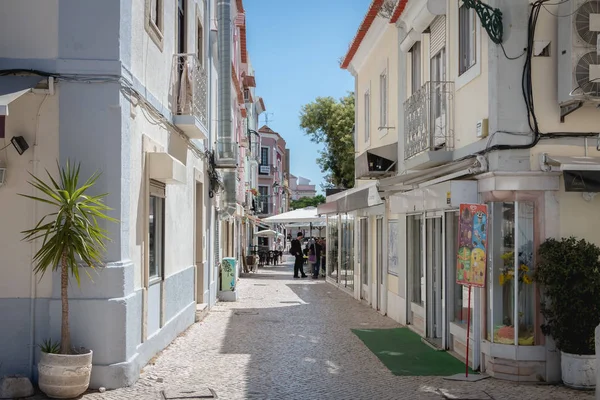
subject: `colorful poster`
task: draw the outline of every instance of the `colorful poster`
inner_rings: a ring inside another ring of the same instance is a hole
[[[483,204],[460,204],[459,229],[459,240],[457,260],[457,284],[468,285],[478,287],[485,287],[487,251],[487,218],[488,220],[487,206]]]

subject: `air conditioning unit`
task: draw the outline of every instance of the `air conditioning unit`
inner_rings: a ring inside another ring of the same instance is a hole
[[[557,10],[558,20],[558,100],[561,106],[567,106],[571,104],[581,104],[585,102],[600,102],[600,0],[572,0],[560,3]]]

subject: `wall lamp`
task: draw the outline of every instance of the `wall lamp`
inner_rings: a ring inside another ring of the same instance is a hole
[[[20,156],[21,155],[29,148],[29,146],[27,142],[23,136],[14,136],[16,137],[12,137],[11,142]]]

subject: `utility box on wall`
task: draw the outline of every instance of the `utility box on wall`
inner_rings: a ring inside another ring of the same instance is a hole
[[[235,258],[231,257],[228,257],[223,259],[221,263],[220,274],[220,279],[219,286],[220,284],[219,299],[222,301],[237,301],[236,280],[236,271],[237,263]]]

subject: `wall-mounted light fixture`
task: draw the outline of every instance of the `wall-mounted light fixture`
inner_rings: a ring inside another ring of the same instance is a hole
[[[29,148],[29,146],[27,142],[24,138],[23,136],[14,136],[16,137],[12,137],[11,142],[15,148],[17,152],[21,155]]]

